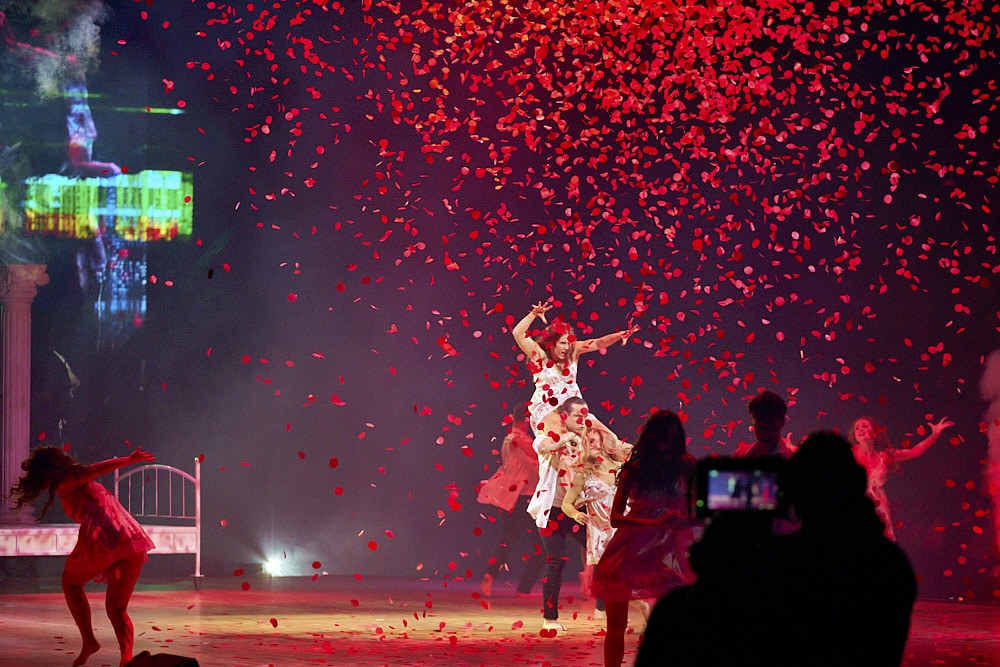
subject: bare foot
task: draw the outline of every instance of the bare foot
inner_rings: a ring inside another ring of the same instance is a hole
[[[85,665],[90,656],[99,651],[100,645],[97,641],[85,642],[84,643],[78,656],[72,664],[72,667],[81,667]]]

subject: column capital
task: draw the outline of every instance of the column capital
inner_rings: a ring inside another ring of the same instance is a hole
[[[0,269],[0,299],[4,302],[19,300],[33,300],[37,293],[37,287],[48,285],[50,278],[46,272],[47,264],[24,264],[14,263],[4,265]]]

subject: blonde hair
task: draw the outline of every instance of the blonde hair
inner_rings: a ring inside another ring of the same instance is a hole
[[[603,428],[588,428],[584,438],[584,447],[580,462],[580,469],[587,473],[597,470],[604,461],[608,459],[621,463],[624,459],[624,453],[622,443],[613,433]],[[590,446],[589,437],[591,433],[595,434],[598,438],[600,445],[599,451],[593,451]]]

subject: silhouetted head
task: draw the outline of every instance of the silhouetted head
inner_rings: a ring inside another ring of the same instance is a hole
[[[855,459],[850,443],[841,436],[831,431],[822,431],[810,434],[787,463],[785,485],[786,495],[805,528],[812,523],[856,525],[858,530],[862,530],[872,518],[878,522],[873,503],[866,495],[867,485],[866,471]]]
[[[636,480],[636,485],[642,492],[680,492],[685,489],[693,472],[695,461],[686,451],[686,435],[680,415],[668,410],[657,410],[644,423],[623,469],[627,467]]]
[[[774,444],[780,440],[782,430],[786,424],[787,410],[787,405],[784,399],[776,393],[769,391],[763,391],[748,402],[747,408],[752,420],[752,426],[756,437],[760,442]]]
[[[686,453],[686,436],[681,419],[677,414],[669,410],[656,410],[643,425],[636,441],[633,451],[640,449],[654,451],[665,459],[679,458]]]

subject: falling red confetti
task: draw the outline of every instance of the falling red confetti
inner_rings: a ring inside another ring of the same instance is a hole
[[[494,404],[530,396],[531,381],[508,333],[532,299],[553,296],[584,338],[635,321],[642,329],[626,347],[580,365],[581,383],[620,382],[615,396],[585,390],[622,429],[633,427],[653,402],[682,405],[694,450],[730,452],[746,429],[744,401],[765,386],[791,397],[795,428],[838,425],[872,408],[927,400],[970,390],[969,343],[978,319],[1000,329],[1000,317],[987,295],[997,270],[997,236],[988,221],[996,205],[997,88],[989,42],[993,18],[974,3],[937,8],[926,3],[741,4],[669,3],[528,3],[514,12],[485,3],[450,6],[363,2],[359,15],[371,32],[362,46],[307,11],[277,22],[248,7],[218,8],[204,32],[219,50],[210,63],[190,63],[188,76],[204,77],[265,156],[249,172],[243,200],[270,239],[324,238],[352,257],[327,283],[324,307],[342,317],[354,303],[382,316],[367,357],[377,377],[418,385],[384,337],[407,341],[415,355],[440,362],[442,386],[466,388],[480,372],[483,385],[470,389]],[[441,433],[412,436],[447,453],[428,466],[452,476],[465,459],[480,466],[488,456],[479,435],[462,445],[461,408],[426,388],[412,411]],[[351,142],[353,209],[330,201],[331,218],[296,228],[282,221],[281,208],[305,191],[331,191],[343,143]],[[456,518],[468,515],[469,483],[438,488]],[[375,289],[413,296],[404,316]],[[360,450],[385,440],[373,425],[350,444]],[[299,310],[315,299],[298,282],[286,298]],[[922,310],[933,321],[902,327],[901,308]],[[163,80],[165,94],[179,94],[188,83],[178,76]],[[221,30],[236,21],[253,27],[255,38]],[[258,378],[280,398],[282,378]],[[944,487],[973,496],[978,490],[953,481]],[[391,478],[393,468],[381,459],[369,467]],[[286,266],[306,276],[313,269],[292,259]],[[305,76],[276,77],[282,63]],[[309,124],[323,125],[326,136],[302,129]],[[237,67],[240,77],[209,78]],[[312,396],[331,395],[327,387],[311,387]]]

